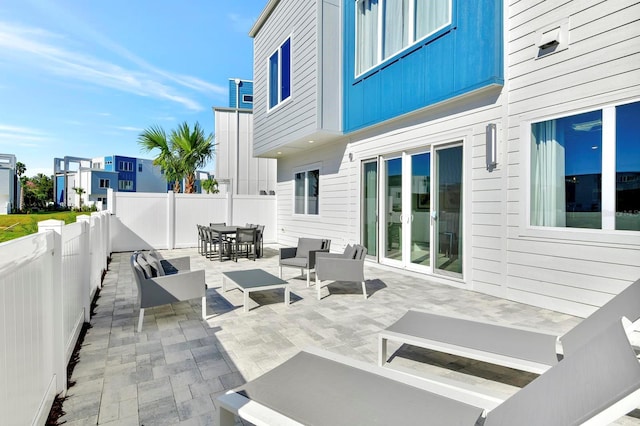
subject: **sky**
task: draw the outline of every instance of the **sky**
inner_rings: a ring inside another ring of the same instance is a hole
[[[14,154],[27,167],[26,176],[33,176],[38,173],[53,174],[53,158],[68,156],[87,158],[115,155],[154,159],[154,152],[148,153],[141,150],[137,141],[140,132],[157,124],[168,132],[185,121],[192,125],[199,122],[207,134],[214,133],[213,106],[228,106],[228,82],[230,78],[253,79],[253,41],[247,34],[265,6],[266,0],[3,0],[0,4],[0,154]],[[213,160],[203,170],[213,171]]]

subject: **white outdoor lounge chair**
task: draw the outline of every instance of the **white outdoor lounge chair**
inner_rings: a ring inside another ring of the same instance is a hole
[[[452,381],[443,378],[427,379],[317,351],[301,352],[279,366],[241,387],[218,398],[220,426],[235,425],[235,414],[256,425],[406,425],[410,424],[441,425],[493,425],[524,426],[605,425],[623,416],[640,404],[640,365],[622,324],[623,320],[615,322],[580,349],[504,401],[472,391],[467,385],[455,386]]]
[[[387,360],[387,344],[389,340],[416,346],[539,374],[556,364],[562,357],[573,353],[617,318],[624,316],[634,323],[633,327],[637,327],[640,316],[640,278],[568,332],[561,336],[536,329],[501,325],[468,317],[439,315],[415,310],[410,310],[396,322],[379,333],[379,365],[384,366]]]

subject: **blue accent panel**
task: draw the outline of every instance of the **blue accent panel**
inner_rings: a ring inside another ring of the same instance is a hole
[[[450,25],[411,46],[360,76],[355,76],[355,9],[353,0],[344,0],[343,5],[344,34],[343,41],[343,73],[344,132],[349,133],[473,91],[486,86],[503,83],[503,5],[501,0],[484,0],[470,1],[452,0],[452,16]]]
[[[240,98],[238,107],[242,109],[253,109],[253,82],[244,80],[240,80],[239,96]],[[238,104],[236,99],[238,95],[237,91],[237,87],[235,79],[229,79],[228,90],[229,88],[229,102],[228,106],[231,108],[236,108]]]
[[[281,101],[289,98],[291,91],[291,78],[290,74],[291,70],[291,42],[288,38],[283,44],[281,48]]]
[[[104,169],[110,171],[115,171],[115,167],[114,160],[113,156],[105,156],[104,159],[105,162]],[[111,164],[106,164],[109,162],[111,162]]]
[[[57,203],[64,203],[64,188],[64,177],[62,176],[56,176],[56,197]]]

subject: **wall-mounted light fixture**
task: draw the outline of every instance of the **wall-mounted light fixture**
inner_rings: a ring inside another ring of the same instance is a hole
[[[497,127],[495,123],[491,123],[486,126],[486,169],[490,172],[496,168],[497,164]]]
[[[353,153],[351,152],[349,152],[348,157],[350,162],[354,161],[353,160]]]

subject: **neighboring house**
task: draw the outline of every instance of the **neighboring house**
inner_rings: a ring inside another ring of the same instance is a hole
[[[587,315],[640,276],[640,134],[634,126],[640,116],[640,33],[636,22],[640,12],[639,2],[564,1],[522,2],[442,0],[426,2],[374,0],[270,0],[249,34],[254,38],[254,156],[277,158],[278,236],[281,243],[292,244],[301,236],[330,238],[335,251],[350,242],[367,246],[370,261],[421,274],[427,279],[577,315]]]
[[[98,209],[102,209],[106,206],[107,198],[107,189],[111,188],[117,192],[167,192],[172,186],[167,183],[165,176],[160,167],[153,165],[153,160],[136,158],[116,155],[92,158],[68,157],[54,159],[54,190],[57,204],[73,207],[80,207],[80,195],[72,188],[81,188],[85,191],[82,195],[82,205],[96,205]]]
[[[253,100],[253,82],[239,79],[229,79],[229,107],[214,107],[215,133],[215,161],[216,165],[215,176],[219,183],[228,182],[234,194],[252,195],[276,193],[276,182],[277,160],[265,158],[254,157],[253,150],[253,116],[252,112]]]
[[[0,214],[9,214],[18,204],[18,199],[20,191],[20,184],[16,172],[16,159],[15,155],[9,154],[0,154]]]

